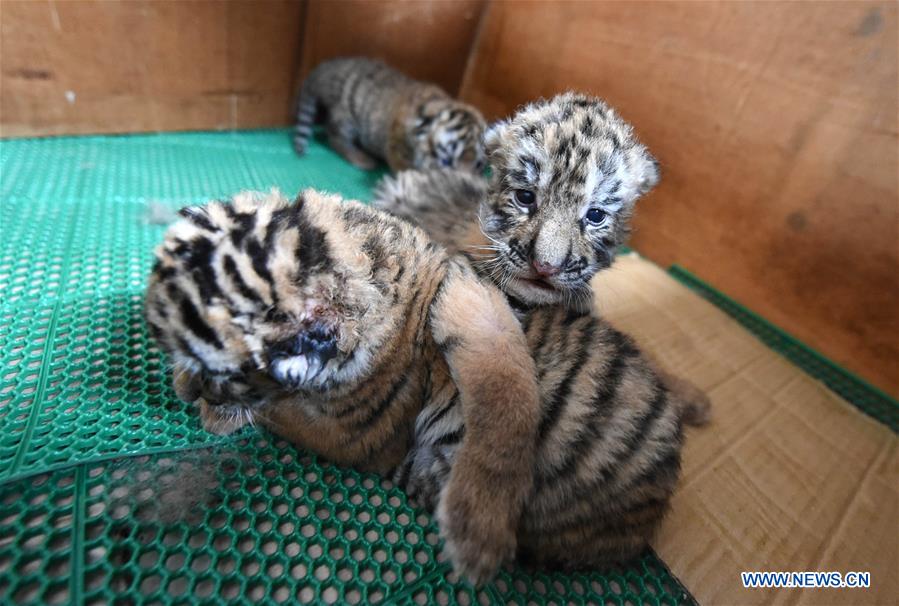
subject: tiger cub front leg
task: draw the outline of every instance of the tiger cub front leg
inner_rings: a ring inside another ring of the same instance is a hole
[[[202,380],[198,374],[193,372],[188,369],[176,367],[173,372],[172,382],[175,393],[183,401],[199,406],[201,424],[205,431],[219,435],[228,435],[237,431],[249,423],[251,418],[242,406],[219,405],[215,406],[209,403],[203,396]]]
[[[432,307],[431,326],[435,340],[442,349],[459,393],[465,427],[463,441],[456,453],[448,481],[441,493],[436,513],[447,552],[456,569],[476,584],[492,578],[504,560],[514,558],[518,523],[523,506],[532,489],[535,444],[539,421],[539,395],[534,362],[530,355],[523,332],[502,294],[491,285],[481,283],[471,269],[461,260],[454,260],[441,293]]]

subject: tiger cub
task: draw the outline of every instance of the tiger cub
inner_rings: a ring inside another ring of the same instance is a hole
[[[411,168],[455,168],[481,170],[483,163],[483,150],[481,142],[485,123],[480,113],[473,107],[453,99],[437,86],[413,80],[380,62],[364,58],[344,58],[322,62],[308,75],[300,90],[293,144],[298,154],[303,155],[320,109],[325,109],[329,144],[352,164],[364,169],[376,167],[376,158],[385,159],[393,172]]]
[[[657,164],[620,118],[603,101],[568,93],[530,106],[489,130],[486,140],[492,174],[490,182],[456,171],[407,171],[384,181],[376,193],[375,204],[420,225],[449,248],[467,254],[479,272],[502,289],[521,320],[537,368],[542,400],[535,468],[536,484],[523,513],[519,535],[520,553],[540,562],[576,567],[598,565],[635,556],[648,543],[665,513],[679,473],[683,423],[703,423],[709,406],[706,397],[688,382],[666,375],[639,352],[633,342],[593,314],[592,276],[610,265],[616,249],[625,239],[635,201],[658,181]],[[414,497],[427,507],[437,507],[442,519],[454,515],[451,498],[440,500],[441,490],[452,476],[465,420],[453,407],[427,406],[416,422],[416,442],[395,479]]]
[[[308,190],[292,202],[278,194],[241,193],[230,202],[183,209],[183,219],[169,228],[159,249],[146,294],[145,313],[152,335],[171,358],[175,391],[181,399],[199,404],[205,428],[226,434],[254,421],[299,445],[335,461],[387,474],[402,462],[412,442],[415,420],[425,403],[441,408],[451,406],[464,420],[471,443],[457,455],[455,478],[444,491],[452,507],[489,514],[442,527],[455,568],[472,579],[483,579],[514,552],[520,509],[533,484],[533,443],[539,420],[535,369],[519,325],[499,291],[478,279],[463,258],[451,258],[418,228],[372,208]],[[508,440],[496,445],[486,438],[501,433]]]

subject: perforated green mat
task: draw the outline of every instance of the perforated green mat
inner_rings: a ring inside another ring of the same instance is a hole
[[[440,551],[437,529],[428,516],[409,507],[402,492],[377,477],[330,465],[264,433],[249,429],[228,440],[205,434],[194,411],[175,397],[166,380],[163,357],[147,337],[141,314],[141,298],[153,251],[165,228],[147,222],[147,207],[175,208],[248,189],[279,187],[290,194],[310,185],[365,200],[381,173],[356,171],[320,143],[301,160],[292,153],[286,131],[265,131],[0,141],[0,505],[0,603],[32,604],[183,603],[467,603],[683,604],[693,600],[652,553],[626,567],[575,575],[532,573],[510,566],[492,583],[477,590],[454,577]],[[167,502],[167,495],[192,493],[200,495],[192,510]]]

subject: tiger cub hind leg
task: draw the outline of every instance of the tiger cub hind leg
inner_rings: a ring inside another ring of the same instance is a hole
[[[445,548],[456,569],[476,584],[491,578],[503,562],[513,558],[517,545],[516,537],[521,512],[533,485],[534,448],[540,416],[539,397],[535,366],[521,328],[500,291],[491,285],[482,283],[466,263],[456,257],[440,294],[432,305],[431,325],[436,344],[442,349],[460,400],[464,427],[455,438],[461,440],[437,506],[436,515],[446,542]]]
[[[329,145],[336,151],[346,160],[358,168],[365,170],[371,170],[377,167],[378,161],[372,156],[357,145],[352,135],[347,128],[338,123],[332,122],[327,129]]]

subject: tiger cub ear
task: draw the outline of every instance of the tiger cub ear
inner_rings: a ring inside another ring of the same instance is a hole
[[[636,145],[633,151],[635,158],[633,163],[637,194],[641,196],[653,189],[659,183],[661,176],[659,162],[650,154],[646,148],[641,145]]]
[[[425,101],[417,106],[411,118],[410,129],[414,136],[421,138],[427,135],[432,123],[446,106],[446,101],[438,98]]]
[[[503,141],[508,135],[510,128],[510,122],[507,118],[492,123],[488,125],[483,136],[485,152],[488,158],[491,159],[501,146]]]

